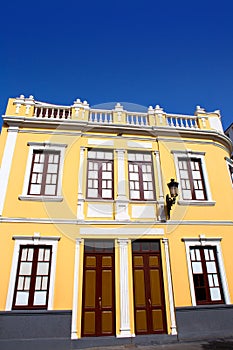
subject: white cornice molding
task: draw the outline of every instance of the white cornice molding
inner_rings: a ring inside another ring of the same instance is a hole
[[[233,226],[233,221],[229,220],[181,220],[183,221],[177,220],[172,220],[164,222],[152,220],[148,221],[136,221],[120,222],[113,220],[90,220],[86,221],[74,219],[69,219],[61,218],[63,219],[51,218],[38,218],[6,217],[0,217],[0,223],[27,223],[60,224],[88,226],[89,225],[106,225],[107,228],[109,224],[118,227],[119,225],[124,226],[141,226],[145,225],[156,226],[167,226],[192,225],[227,226]]]
[[[36,236],[38,235],[30,236],[15,235],[11,237],[13,238],[11,239],[16,240],[24,240],[41,241],[49,240],[54,241],[59,241],[61,238],[61,236]]]

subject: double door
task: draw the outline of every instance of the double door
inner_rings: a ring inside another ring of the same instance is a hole
[[[166,329],[165,304],[162,277],[161,259],[159,241],[144,241],[135,241],[133,244],[133,269],[134,291],[134,308],[135,320],[136,334],[146,334],[165,333]]]
[[[115,334],[115,295],[114,272],[114,256],[113,249],[109,248],[105,249],[100,247],[99,249],[94,248],[84,251],[84,265],[83,288],[82,324],[82,336],[109,336]]]

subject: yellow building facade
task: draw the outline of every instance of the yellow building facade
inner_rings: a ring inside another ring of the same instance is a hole
[[[233,314],[232,246],[233,242],[233,205],[231,141],[224,135],[219,111],[208,113],[198,105],[193,116],[167,113],[158,105],[142,112],[132,111],[119,103],[105,109],[93,108],[85,101],[76,100],[71,106],[54,105],[37,101],[31,95],[28,99],[22,95],[17,98],[10,98],[3,119],[3,126],[0,138],[0,277],[1,281],[0,306],[0,339],[65,339],[79,346],[87,339],[112,343],[132,341],[136,342],[149,337],[154,341],[225,335],[231,335],[231,321]],[[178,194],[169,191],[167,184],[172,184],[178,182]]]

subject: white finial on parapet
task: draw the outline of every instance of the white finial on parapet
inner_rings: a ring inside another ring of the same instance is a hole
[[[118,102],[115,106],[115,111],[123,111],[123,106]]]
[[[162,108],[158,105],[156,105],[155,107],[155,111],[154,109],[155,113],[163,113],[163,108]]]
[[[14,104],[16,105],[16,109],[15,113],[18,114],[20,110],[21,105],[24,103],[24,95],[21,95],[15,99]]]
[[[200,113],[206,113],[205,109],[201,107],[198,105],[196,107],[195,115],[199,114]]]
[[[154,114],[154,110],[152,106],[149,106],[148,108],[148,112],[146,112],[150,115],[153,115]]]

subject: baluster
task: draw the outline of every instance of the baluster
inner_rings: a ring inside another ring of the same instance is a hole
[[[198,128],[197,119],[194,119],[194,128]]]
[[[182,118],[180,118],[180,125],[181,127],[185,127],[184,122],[183,123],[184,119]]]
[[[34,117],[38,117],[37,116],[38,107],[35,107],[34,113]]]
[[[184,126],[186,128],[188,128],[189,127],[188,122],[188,118],[184,118],[184,123],[185,121]]]
[[[71,113],[71,109],[69,109],[68,112],[67,119],[70,119]]]
[[[66,110],[64,109],[63,108],[62,118],[65,119],[65,114]]]
[[[54,108],[52,108],[51,112],[51,116],[49,117],[54,118]]]
[[[45,111],[45,116],[43,117],[48,118],[49,108],[46,108]]]
[[[104,115],[101,111],[99,114],[99,122],[102,123],[104,122]]]
[[[41,107],[39,118],[40,116],[42,119],[43,115],[43,108]]]
[[[170,126],[173,127],[174,127],[173,118],[174,117],[171,117],[170,122]]]
[[[112,113],[110,113],[109,116],[109,123],[112,123],[113,121]]]

